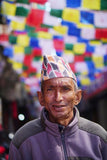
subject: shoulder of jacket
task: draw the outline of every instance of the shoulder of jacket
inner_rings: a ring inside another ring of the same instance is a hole
[[[25,125],[18,129],[16,133],[15,134],[14,138],[13,138],[12,142],[18,149],[22,143],[28,138],[39,133],[43,131],[44,129],[41,123],[41,120],[39,119],[35,119],[37,120],[31,120],[31,121],[26,123]]]
[[[96,123],[81,117],[79,117],[79,124],[78,122],[79,129],[83,130],[87,132],[95,135],[100,137],[101,138],[106,142],[107,142],[107,132],[103,127]]]

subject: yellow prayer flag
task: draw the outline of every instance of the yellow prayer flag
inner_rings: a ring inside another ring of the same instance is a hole
[[[11,26],[13,30],[20,30],[21,31],[25,29],[25,21],[21,22],[15,21],[11,21]]]
[[[16,62],[14,62],[13,65],[13,67],[15,70],[22,69],[22,63]]]
[[[87,78],[82,78],[81,80],[81,84],[86,86],[91,84],[90,79],[86,77]]]
[[[88,71],[83,71],[85,72],[81,72],[81,75],[85,76],[88,75]]]
[[[19,35],[17,38],[17,44],[25,47],[29,46],[29,44],[30,38],[26,35]]]
[[[59,33],[64,35],[68,33],[67,32],[68,28],[65,26],[54,26],[54,28],[53,29]]]
[[[89,44],[90,42],[90,45],[101,45],[103,43],[101,41],[97,40],[90,40]]]
[[[73,49],[74,53],[80,54],[84,54],[85,53],[86,45],[83,43],[76,43],[78,44],[74,44]]]
[[[41,76],[40,72],[39,74],[38,72],[36,75],[37,78],[40,78]]]
[[[5,2],[7,1],[2,1],[1,10],[2,14],[6,15],[15,16],[16,10],[16,4]]]
[[[38,38],[48,39],[52,39],[52,35],[50,33],[41,31],[39,32],[38,33]]]
[[[100,10],[101,0],[83,0],[82,3],[82,7],[85,8],[93,10]]]
[[[62,15],[62,19],[68,21],[72,22],[79,23],[80,19],[80,11],[75,9],[65,8],[63,11]]]
[[[88,24],[78,23],[77,26],[79,28],[94,28],[94,25],[90,24]]]
[[[17,54],[24,54],[24,47],[23,46],[15,45],[14,46],[14,53]]]
[[[96,68],[103,68],[104,66],[104,60],[103,56],[94,55],[93,53],[92,58],[93,63],[94,62]]]
[[[72,51],[68,50],[64,50],[64,54],[74,55],[74,53]]]

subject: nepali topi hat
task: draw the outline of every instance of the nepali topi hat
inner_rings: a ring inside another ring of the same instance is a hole
[[[71,69],[68,63],[66,61],[65,62],[63,58],[56,55],[52,56],[54,55],[45,55],[44,54],[43,59],[41,74],[41,81],[42,81],[54,78],[61,77],[70,77],[77,82],[76,76],[75,75]]]

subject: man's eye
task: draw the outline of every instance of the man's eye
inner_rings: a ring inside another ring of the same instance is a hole
[[[68,91],[71,89],[68,87],[64,87],[63,90]]]
[[[52,88],[48,88],[47,91],[52,91]]]

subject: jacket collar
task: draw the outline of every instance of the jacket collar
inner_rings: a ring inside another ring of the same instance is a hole
[[[44,107],[41,113],[41,121],[46,131],[50,133],[51,134],[58,136],[59,136],[61,132],[60,133],[59,125],[61,128],[61,124],[60,126],[59,124],[50,122],[48,118],[48,113],[46,109]],[[74,107],[74,112],[75,112],[73,120],[69,123],[69,125],[65,127],[63,126],[62,125],[63,132],[64,130],[65,135],[68,135],[66,136],[73,134],[78,128],[78,124],[77,126],[79,119],[79,112],[77,108],[78,107]]]

